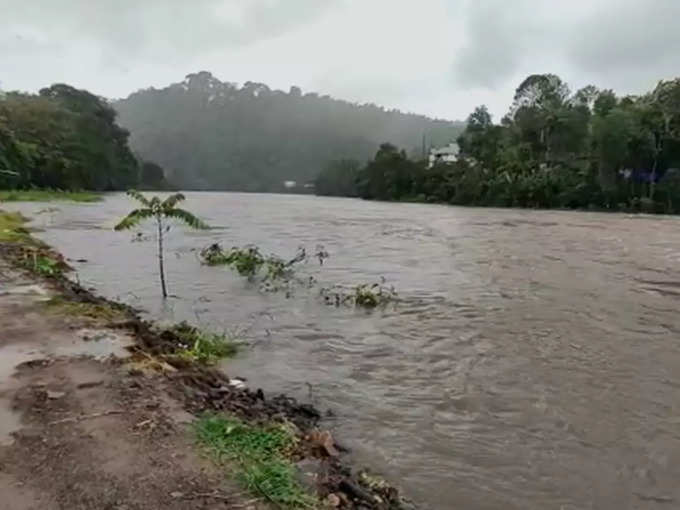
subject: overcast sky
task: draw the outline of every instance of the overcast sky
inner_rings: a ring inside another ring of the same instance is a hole
[[[486,103],[497,119],[506,112],[517,84],[529,73],[550,72],[560,75],[575,89],[589,83],[627,93],[638,93],[653,87],[659,79],[680,75],[680,0],[181,0],[0,0],[0,88],[33,91],[55,82],[66,82],[108,97],[121,97],[147,86],[162,87],[198,70],[209,70],[222,81],[258,81],[286,91],[292,85],[346,99],[377,104],[449,119],[463,119],[478,104]]]

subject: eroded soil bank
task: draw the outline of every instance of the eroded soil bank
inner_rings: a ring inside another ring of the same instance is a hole
[[[401,499],[394,487],[349,467],[342,449],[319,425],[320,412],[285,396],[269,397],[216,370],[176,357],[180,341],[171,330],[160,331],[140,319],[132,309],[98,297],[65,278],[60,269],[47,276],[36,274],[37,260],[48,259],[65,270],[65,264],[58,254],[22,234],[8,242],[0,242],[0,495],[0,510],[59,509],[96,509],[277,508],[264,494],[246,493],[235,480],[229,466],[217,465],[203,457],[191,434],[192,423],[205,412],[224,412],[252,423],[284,423],[291,427],[299,441],[290,455],[298,467],[300,483],[317,498],[319,507],[391,509],[413,507]]]

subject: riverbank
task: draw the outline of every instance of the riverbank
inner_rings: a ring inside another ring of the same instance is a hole
[[[90,202],[99,202],[102,198],[102,194],[93,192],[81,191],[70,191],[39,189],[33,189],[31,190],[0,190],[0,202],[48,202],[57,201]]]
[[[389,509],[406,507],[394,489],[378,479],[352,469],[342,448],[334,442],[330,433],[319,428],[320,412],[283,395],[271,398],[214,369],[180,355],[186,347],[174,329],[162,330],[140,319],[132,308],[98,297],[65,277],[68,269],[65,259],[25,231],[22,217],[0,212],[0,477],[0,491],[10,496],[16,510],[35,508],[236,508],[304,508],[324,507]],[[249,447],[244,438],[280,441],[265,449]],[[207,450],[211,453],[212,463],[201,454]]]

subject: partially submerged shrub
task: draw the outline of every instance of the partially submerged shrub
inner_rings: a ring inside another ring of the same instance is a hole
[[[346,305],[371,309],[379,306],[383,306],[397,299],[397,294],[394,287],[386,287],[383,282],[370,284],[360,284],[350,288],[339,286],[330,287],[321,289],[321,295],[325,303],[329,305],[338,306]]]
[[[177,336],[180,342],[178,355],[191,361],[206,364],[213,364],[221,359],[233,356],[237,353],[240,343],[229,337],[225,334],[221,334],[203,331],[183,321],[169,330]]]
[[[265,259],[261,254],[258,248],[254,246],[247,246],[243,248],[232,247],[228,252],[224,250],[217,242],[200,251],[201,260],[207,265],[213,266],[222,265],[228,265],[237,271],[240,275],[244,276],[251,277],[258,273],[260,269],[265,263]]]
[[[295,281],[299,283],[305,280],[295,278],[294,266],[302,262],[307,262],[309,258],[304,247],[300,247],[294,258],[286,260],[275,255],[264,256],[257,246],[249,245],[242,247],[233,247],[229,250],[224,250],[219,243],[213,243],[200,251],[200,257],[203,263],[210,266],[226,265],[234,269],[241,275],[253,279],[259,275],[263,283],[270,282],[262,288],[267,291],[278,290],[286,286],[279,283],[273,285],[271,282],[284,282]],[[319,261],[321,266],[325,259],[329,256],[323,247],[318,245],[314,255]]]

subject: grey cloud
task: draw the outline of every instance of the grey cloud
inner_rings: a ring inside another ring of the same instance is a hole
[[[86,41],[101,47],[102,51],[135,56],[164,53],[170,50],[184,54],[194,54],[228,46],[237,47],[277,36],[309,23],[339,2],[317,2],[313,0],[196,0],[189,2],[182,0],[109,0],[105,1],[75,0],[20,2],[1,0],[0,6],[3,16],[0,25],[4,32],[22,35],[26,32],[39,32],[56,43],[61,39]],[[220,14],[224,6],[240,10],[239,15]]]
[[[650,81],[671,77],[666,74],[680,73],[680,31],[676,22],[680,17],[680,2],[673,0],[658,0],[650,2],[642,2],[630,0],[621,0],[600,5],[586,20],[574,27],[568,46],[567,55],[574,68],[588,73],[598,79],[606,86],[632,87],[648,85]],[[610,83],[614,79],[619,83]]]
[[[464,32],[466,40],[463,47],[456,56],[453,67],[455,82],[458,86],[471,88],[480,87],[494,89],[516,73],[521,63],[532,56],[540,46],[540,41],[546,34],[548,28],[544,26],[535,2],[520,0],[510,2],[499,0],[489,0],[484,2],[471,1],[467,4],[463,14],[465,22]]]
[[[464,12],[466,43],[454,59],[453,72],[456,85],[469,88],[482,87],[496,89],[518,73],[539,72],[556,72],[568,81],[594,81],[596,85],[631,91],[648,87],[657,80],[679,72],[680,33],[674,20],[680,19],[680,3],[676,0],[601,0],[597,1],[573,0],[568,3],[549,0],[518,0],[513,2],[490,0],[482,2],[469,2]]]

